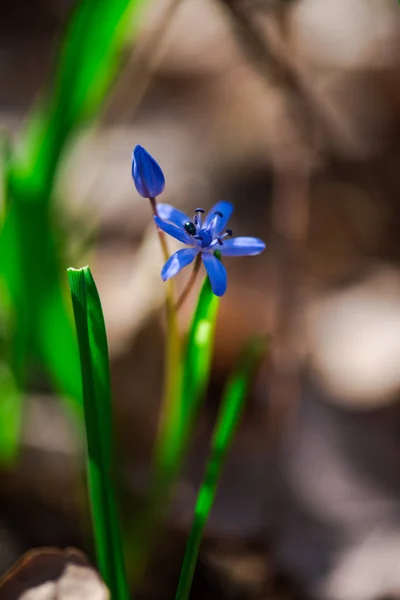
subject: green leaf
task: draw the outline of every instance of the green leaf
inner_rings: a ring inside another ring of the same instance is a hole
[[[236,370],[227,384],[219,411],[212,439],[210,453],[207,463],[204,476],[196,502],[194,519],[188,541],[176,597],[176,600],[186,600],[189,596],[202,536],[215,496],[219,480],[230,445],[241,415],[249,384],[254,369],[265,349],[265,339],[258,339],[252,341],[243,356]]]
[[[123,47],[128,35],[133,38],[144,0],[81,0],[74,11],[62,43],[53,86],[48,95],[37,104],[27,121],[27,126],[10,153],[7,146],[6,159],[3,169],[5,179],[4,192],[5,198],[1,213],[2,229],[0,235],[0,282],[11,308],[8,314],[8,336],[11,342],[11,351],[8,357],[18,385],[23,390],[31,360],[42,363],[56,389],[64,395],[74,413],[81,413],[81,394],[79,384],[79,367],[70,311],[65,294],[65,267],[61,253],[63,241],[55,225],[51,208],[54,181],[64,152],[71,138],[85,121],[98,115],[120,65]]]
[[[214,346],[214,337],[218,312],[221,299],[213,294],[208,277],[204,281],[189,332],[187,341],[186,354],[184,361],[182,413],[181,414],[181,430],[187,434],[193,425],[193,421],[196,416],[208,385]]]
[[[8,366],[4,362],[0,362],[0,387],[1,391],[0,400],[0,467],[9,467],[13,465],[18,455],[22,417],[22,400],[21,393]]]
[[[27,189],[31,201],[41,203],[49,202],[49,196],[61,155],[69,138],[83,121],[98,115],[104,100],[116,75],[120,64],[122,51],[129,35],[133,39],[145,0],[81,0],[74,12],[69,24],[60,52],[53,89],[49,97],[40,102],[29,119],[25,136],[11,160],[9,172],[9,177],[12,195],[24,195]]]
[[[77,270],[70,268],[68,273],[78,338],[81,368],[88,458],[87,470],[90,502],[98,562],[101,573],[111,592],[112,598],[116,600],[128,600],[129,592],[126,580],[121,538],[117,514],[114,485],[111,478],[112,462],[112,414],[108,349],[105,325],[98,291],[88,266]]]
[[[11,203],[1,235],[0,246],[4,258],[1,262],[0,272],[3,292],[9,295],[9,304],[12,308],[15,325],[12,325],[12,315],[7,316],[12,340],[12,364],[19,386],[23,389],[25,383],[27,367],[32,358],[40,359],[47,368],[54,386],[68,396],[74,411],[79,414],[81,403],[81,393],[79,385],[79,367],[76,342],[66,298],[62,292],[55,236],[43,207],[16,200]]]
[[[160,440],[158,451],[158,458],[161,468],[175,475],[180,465],[181,457],[192,429],[195,418],[198,412],[208,384],[214,341],[214,337],[217,315],[221,299],[213,294],[207,277],[202,287],[189,331],[183,361],[182,389],[180,391],[180,401],[170,422],[170,427],[165,433],[165,438]]]

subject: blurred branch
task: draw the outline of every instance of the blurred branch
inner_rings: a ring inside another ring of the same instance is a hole
[[[242,48],[251,62],[268,85],[275,84],[296,101],[296,113],[294,121],[311,148],[315,146],[318,134],[324,133],[328,139],[337,140],[346,140],[349,135],[339,118],[333,105],[319,97],[293,57],[287,49],[278,32],[279,27],[278,23],[284,13],[287,2],[280,4],[276,2],[268,3],[267,8],[272,15],[272,10],[278,18],[273,27],[263,27],[253,10],[257,4],[238,0],[218,0],[230,15],[237,36]]]
[[[298,94],[301,92],[301,84],[295,72],[274,52],[265,36],[265,32],[261,28],[255,19],[250,15],[249,4],[239,0],[220,0],[221,4],[228,10],[234,23],[237,35],[249,57],[256,62],[256,66],[261,74],[268,77],[268,82],[274,81],[283,85],[289,90]]]
[[[153,76],[157,69],[164,55],[167,43],[167,34],[170,29],[171,23],[175,15],[183,0],[168,0],[167,4],[160,14],[153,27],[139,35],[125,70],[120,79],[117,85],[109,108],[113,113],[113,103],[117,97],[130,98],[130,102],[126,104],[126,109],[122,111],[117,111],[119,120],[125,122],[132,119],[148,89],[152,81]],[[134,82],[134,91],[132,95],[132,82]]]
[[[243,50],[259,73],[270,86],[273,82],[300,101],[305,110],[304,114],[309,131],[314,122],[307,96],[304,89],[304,83],[293,68],[272,46],[265,32],[257,21],[252,15],[248,4],[238,0],[219,0],[227,10],[233,22],[235,31]]]

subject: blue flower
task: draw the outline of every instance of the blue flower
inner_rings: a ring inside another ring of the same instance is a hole
[[[179,210],[167,204],[157,203],[158,216],[154,217],[156,224],[160,229],[190,247],[176,251],[166,262],[161,273],[162,279],[165,281],[177,274],[183,268],[193,262],[196,257],[200,254],[208,275],[213,293],[218,296],[222,296],[226,292],[227,282],[227,277],[224,265],[214,254],[217,249],[222,256],[243,256],[260,254],[266,247],[262,240],[252,237],[240,237],[232,238],[232,231],[226,227],[233,210],[232,204],[223,200],[216,204],[202,221],[203,209],[196,209],[193,220]]]
[[[162,169],[152,156],[141,146],[137,145],[134,149],[132,155],[132,176],[137,190],[140,195],[145,198],[154,198],[161,194],[165,187],[165,179]]]

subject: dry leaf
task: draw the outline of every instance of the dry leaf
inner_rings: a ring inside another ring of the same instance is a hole
[[[55,548],[42,548],[27,552],[0,580],[0,600],[109,600],[108,590],[95,569],[91,567],[88,560],[82,552],[73,548],[63,550]]]

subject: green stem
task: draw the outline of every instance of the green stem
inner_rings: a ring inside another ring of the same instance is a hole
[[[137,526],[132,544],[133,579],[135,583],[139,582],[143,576],[156,535],[163,517],[175,471],[172,465],[165,462],[165,458],[169,451],[181,410],[182,370],[182,345],[174,299],[174,289],[172,280],[167,280],[166,285],[166,318],[167,322],[163,393],[158,430],[154,453],[154,471],[145,510]],[[164,232],[157,228],[160,244],[165,262],[169,257],[169,251]],[[153,214],[157,216],[157,206],[155,198],[149,198]]]
[[[167,433],[174,424],[176,416],[180,412],[179,393],[181,385],[181,374],[182,370],[181,361],[181,340],[178,323],[177,312],[175,308],[173,279],[166,281],[166,312],[167,326],[165,355],[164,386],[163,399],[159,424],[159,434],[156,445],[156,456],[161,452],[164,445],[163,440]],[[170,255],[165,233],[157,227],[157,230],[163,255],[165,261],[167,261]],[[150,198],[150,202],[153,214],[158,217],[156,198]]]

